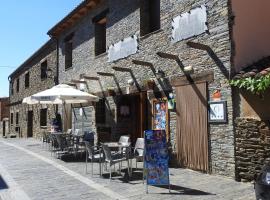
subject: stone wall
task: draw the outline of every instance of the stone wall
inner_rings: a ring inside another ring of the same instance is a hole
[[[270,162],[270,126],[269,121],[263,121],[253,118],[237,118],[235,121],[235,127],[236,131],[235,140],[236,140],[235,145],[236,153],[235,151],[236,161],[236,179],[239,181],[250,181],[254,180],[254,175],[258,173],[261,169],[264,164]]]
[[[56,41],[50,40],[45,44],[27,60],[10,76],[11,80],[11,84],[13,82],[14,91],[13,95],[10,95],[10,114],[13,113],[13,124],[10,123],[10,134],[22,137],[27,137],[27,117],[28,111],[33,111],[33,137],[39,137],[42,131],[40,128],[40,108],[48,108],[48,125],[56,110],[55,106],[26,105],[22,103],[23,98],[30,96],[36,93],[44,90],[50,88],[55,85],[55,81],[57,81],[57,62]],[[52,70],[52,77],[49,77],[41,81],[41,75],[40,64],[47,59],[47,68]],[[25,89],[25,75],[28,71],[30,75],[29,82],[29,87]],[[20,81],[20,88],[18,93],[16,90],[16,81],[18,78]],[[17,111],[19,114],[19,123],[20,124],[16,125],[16,115]],[[10,83],[10,90],[12,86]]]
[[[103,0],[98,8],[91,12],[72,27],[64,31],[59,38],[59,79],[60,83],[70,82],[73,79],[79,79],[81,74],[91,75],[96,76],[97,71],[114,73],[114,77],[109,77],[101,76],[99,81],[87,81],[88,92],[95,93],[106,91],[106,87],[113,87],[117,90],[127,86],[127,80],[132,78],[130,73],[112,70],[113,66],[130,68],[141,88],[144,81],[152,77],[160,90],[174,90],[170,84],[170,80],[174,77],[184,76],[180,65],[186,66],[190,65],[194,67],[195,75],[208,70],[214,72],[214,81],[208,84],[208,99],[215,89],[220,88],[222,95],[222,100],[227,100],[228,114],[228,124],[213,124],[209,125],[210,160],[210,167],[212,173],[234,177],[235,173],[234,152],[234,136],[233,131],[231,87],[228,82],[228,78],[231,68],[231,44],[228,17],[229,9],[227,0],[214,0],[210,1],[200,0],[161,0],[161,29],[146,36],[140,37],[140,16],[139,1],[129,0],[119,0],[116,4],[114,0],[109,0],[107,5]],[[139,41],[139,49],[137,53],[126,58],[112,63],[108,63],[107,52],[97,57],[94,54],[94,26],[91,19],[108,7],[110,10],[107,22],[106,42],[108,46],[134,34],[138,35]],[[207,17],[209,32],[173,44],[170,40],[172,33],[171,24],[172,18],[204,4],[207,6]],[[73,67],[65,71],[64,38],[74,32],[73,43]],[[136,65],[131,62],[135,59],[153,63],[154,70],[160,68],[165,72],[166,76],[163,80],[157,79],[151,68],[144,66]],[[176,132],[176,112],[170,112],[170,131],[173,148],[176,143],[174,136]],[[173,60],[161,58],[155,53],[160,51],[173,54],[178,56],[182,63],[178,63]],[[111,109],[115,112],[115,104],[114,99],[108,99],[107,110]],[[187,45],[188,41],[202,44],[203,48],[192,48]],[[115,123],[115,119],[111,119],[111,124]],[[150,103],[151,98],[148,98]]]

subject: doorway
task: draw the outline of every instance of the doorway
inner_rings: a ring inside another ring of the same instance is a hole
[[[4,119],[3,121],[3,137],[5,137],[6,125],[6,121]]]
[[[205,172],[209,172],[209,161],[208,134],[207,95],[207,85],[205,81],[204,83],[192,84],[180,86],[176,87],[176,97],[177,119],[177,158],[179,163],[182,167],[186,167],[191,169],[200,171]]]
[[[27,120],[28,118],[27,123],[27,137],[33,137],[33,111],[28,111],[28,116]]]

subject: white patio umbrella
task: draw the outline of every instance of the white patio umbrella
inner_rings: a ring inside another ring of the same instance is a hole
[[[99,101],[99,97],[93,95],[86,92],[81,91],[70,86],[65,84],[60,84],[51,88],[35,94],[29,97],[27,97],[23,99],[23,103],[28,104],[64,104],[62,105],[69,104],[79,104],[91,102],[95,102]]]

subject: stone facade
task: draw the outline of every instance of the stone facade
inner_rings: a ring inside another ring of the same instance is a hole
[[[270,163],[270,128],[269,121],[262,121],[258,119],[254,118],[237,118],[235,121],[236,136],[235,141],[236,139],[236,150],[235,154],[236,158],[236,179],[240,181],[250,181],[254,180],[254,175],[259,173],[265,163]]]
[[[33,111],[33,137],[40,137],[42,131],[40,127],[40,109],[44,108],[48,108],[47,117],[47,125],[49,125],[50,119],[53,117],[56,110],[56,106],[27,105],[22,103],[23,98],[30,96],[36,93],[52,87],[57,81],[57,60],[56,41],[50,40],[45,44],[27,60],[9,76],[10,80],[10,118],[13,116],[13,119],[10,119],[10,131],[10,136],[24,137],[28,137],[27,133],[28,119],[28,111]],[[47,68],[51,73],[51,77],[41,79],[41,63],[47,62]],[[25,74],[29,72],[29,88],[25,87]],[[17,81],[19,78],[19,92],[17,92]],[[16,113],[18,113],[18,121],[17,119],[18,125],[16,122]],[[13,95],[12,92],[12,86],[13,88]]]
[[[122,67],[131,69],[138,84],[141,88],[145,80],[152,78],[155,80],[157,87],[155,90],[168,91],[174,92],[174,88],[170,84],[171,79],[183,76],[182,68],[173,60],[161,58],[155,53],[160,52],[170,53],[178,56],[184,66],[193,66],[196,75],[206,71],[212,71],[214,74],[214,81],[208,83],[208,100],[215,89],[220,88],[222,95],[222,100],[227,100],[228,118],[228,123],[224,124],[209,124],[210,167],[212,173],[217,174],[234,177],[235,173],[234,148],[233,116],[231,88],[228,82],[228,78],[231,68],[231,51],[230,28],[228,17],[229,15],[228,0],[215,0],[211,1],[199,0],[186,0],[182,1],[174,0],[160,0],[161,29],[140,38],[140,14],[139,1],[129,0],[114,1],[110,0],[108,1],[101,1],[100,5],[71,27],[62,32],[59,37],[59,83],[65,83],[69,82],[73,79],[80,79],[80,74],[96,76],[96,72],[103,72],[114,73],[114,78],[102,76],[99,81],[95,81],[91,80],[87,81],[87,86],[88,92],[97,94],[103,91],[105,93],[107,87],[114,87],[119,94],[119,88],[124,88],[128,86],[127,80],[131,79],[130,73],[115,71],[111,67]],[[108,63],[107,53],[95,57],[94,49],[95,45],[94,26],[91,19],[108,7],[110,11],[107,16],[106,44],[108,46],[134,34],[138,36],[139,40],[139,49],[137,53],[126,58],[112,63]],[[172,44],[170,38],[172,33],[171,24],[172,18],[201,5],[206,5],[207,9],[207,19],[209,32]],[[114,128],[117,118],[116,97],[106,98],[106,108],[107,114],[106,123],[98,126],[110,127],[113,135],[117,134]],[[73,41],[73,53],[72,68],[65,70],[64,42],[66,37],[74,32]],[[145,61],[152,63],[155,69],[162,69],[167,76],[163,79],[156,79],[155,75],[149,67],[132,64],[133,59]],[[173,149],[175,151],[176,113],[172,111],[169,116],[170,120],[170,136]],[[154,96],[147,92],[149,117],[151,120],[151,101]],[[204,48],[193,48],[187,45],[187,42],[202,43]],[[97,124],[93,118],[92,125],[93,130]],[[151,122],[149,122],[146,127],[151,129]]]
[[[1,136],[5,137],[9,132],[9,126],[8,122],[9,114],[9,98],[7,97],[3,97],[5,98],[0,98],[0,136]]]

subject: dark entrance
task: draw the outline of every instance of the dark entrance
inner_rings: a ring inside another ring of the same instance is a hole
[[[33,111],[28,111],[28,116],[27,120],[28,118],[27,123],[27,137],[33,137]]]
[[[3,121],[3,138],[5,136],[6,126],[6,121]]]
[[[207,85],[204,81],[204,83],[193,84],[180,86],[176,88],[176,96],[177,118],[177,154],[178,160],[181,166],[184,167],[205,172],[208,172],[209,168],[208,147],[208,130],[207,107]]]
[[[143,137],[143,133],[147,126],[147,95],[144,91],[143,93],[139,93],[135,94],[127,95],[120,96],[117,103],[117,121],[116,130],[119,134],[119,138],[120,136],[121,135],[130,135],[131,141],[133,143],[135,143],[137,138]]]

